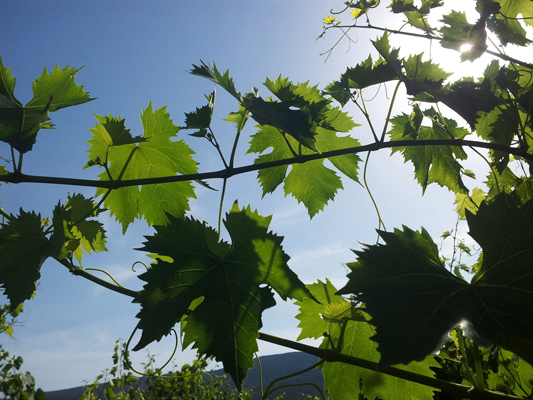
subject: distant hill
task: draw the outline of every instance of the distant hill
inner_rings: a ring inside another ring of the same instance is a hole
[[[317,362],[317,357],[305,353],[297,352],[291,352],[283,354],[266,356],[261,356],[261,362],[263,373],[263,385],[265,389],[271,381],[277,378],[297,372],[310,366]],[[308,395],[319,396],[317,390],[309,385],[304,386],[287,387],[274,392],[270,399],[285,393],[283,400],[293,400],[306,399]],[[78,400],[86,389],[83,386],[68,389],[46,392],[47,400]],[[308,382],[313,383],[323,389],[323,378],[320,370],[312,370],[298,376],[285,380],[280,384],[285,384],[304,383]],[[254,368],[250,371],[244,383],[244,387],[252,390],[254,400],[260,398],[260,386],[259,369],[257,364],[257,360],[254,359]],[[220,369],[212,372],[218,375],[222,375],[224,371]],[[233,382],[230,381],[231,388],[234,388]]]

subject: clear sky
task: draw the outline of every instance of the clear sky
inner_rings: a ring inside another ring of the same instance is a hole
[[[213,83],[186,73],[194,63],[215,61],[220,70],[229,68],[239,91],[247,92],[255,85],[266,98],[269,92],[261,85],[267,77],[273,79],[281,74],[297,82],[309,81],[322,87],[339,77],[346,68],[364,60],[372,50],[368,39],[378,36],[377,32],[359,31],[352,36],[357,42],[342,41],[327,61],[319,55],[327,50],[339,39],[339,32],[329,32],[324,39],[316,40],[322,30],[322,18],[328,15],[330,9],[342,7],[341,1],[307,0],[227,1],[51,0],[0,0],[0,54],[17,79],[15,94],[23,104],[32,99],[31,82],[41,74],[44,67],[84,66],[76,78],[98,100],[51,114],[57,129],[40,133],[33,151],[24,157],[23,172],[28,174],[91,178],[100,172],[95,169],[84,170],[90,132],[96,121],[92,114],[122,116],[134,135],[142,135],[139,115],[151,99],[155,109],[166,105],[176,125],[183,125],[185,113],[205,104],[204,94],[213,91]],[[115,339],[127,339],[137,323],[138,304],[132,304],[130,298],[108,291],[68,272],[62,265],[50,260],[43,265],[36,298],[25,304],[26,310],[12,340],[2,336],[2,343],[8,351],[24,358],[23,368],[35,375],[39,388],[52,390],[81,385],[110,365]],[[346,282],[344,263],[354,261],[355,257],[350,249],[376,240],[377,218],[370,199],[362,186],[345,179],[345,188],[325,210],[310,221],[305,208],[290,197],[284,198],[280,190],[262,199],[255,172],[230,180],[226,201],[226,211],[235,198],[264,215],[274,215],[271,229],[284,238],[284,249],[291,257],[290,265],[306,284],[329,277],[338,288]],[[441,233],[454,228],[453,197],[446,189],[430,187],[423,198],[413,179],[412,168],[397,155],[389,159],[389,150],[372,156],[369,166],[368,181],[388,229],[405,224],[414,229],[425,226],[437,241]],[[120,226],[107,213],[103,217],[108,236],[108,253],[85,257],[83,265],[107,269],[126,287],[139,290],[142,284],[130,267],[138,260],[148,262],[145,254],[134,250],[152,230],[139,220],[123,237]],[[1,208],[17,214],[19,207],[49,215],[59,199],[66,200],[68,192],[94,196],[94,190],[73,187],[29,184],[1,185]],[[294,339],[298,336],[295,307],[278,299],[278,307],[265,311],[263,332]],[[228,94],[218,90],[214,129],[225,153],[229,154],[234,133],[231,124],[221,121],[239,106]],[[191,215],[216,227],[219,193],[200,188],[196,191],[199,200],[191,201]],[[205,140],[189,137],[185,131],[179,133],[195,151],[202,172],[221,169],[222,165],[214,150]],[[370,104],[370,110],[380,128],[388,105],[384,89]],[[364,124],[350,133],[364,144],[372,140],[361,115],[350,109],[355,121]],[[173,338],[148,348],[162,361],[171,353]],[[242,140],[237,165],[251,164],[254,156],[244,156],[247,140]],[[260,354],[282,353],[286,349],[259,342]],[[419,50],[430,51],[429,43],[408,43],[401,45]],[[189,351],[177,356],[177,364],[190,361],[195,354]],[[8,146],[0,142],[0,156],[11,158]],[[139,364],[146,353],[142,351],[132,359]],[[404,100],[394,110],[408,110]],[[249,122],[246,135],[254,134],[253,124]],[[220,189],[221,181],[211,181],[211,185]],[[387,25],[386,16],[378,24]]]

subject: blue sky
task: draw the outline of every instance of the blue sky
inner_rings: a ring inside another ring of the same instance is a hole
[[[339,8],[343,2],[322,0],[214,1],[63,0],[28,0],[18,1],[0,0],[0,54],[17,79],[16,95],[23,104],[32,99],[31,82],[41,74],[44,67],[84,66],[76,78],[98,100],[51,114],[57,130],[40,132],[33,151],[24,157],[23,172],[28,174],[94,178],[99,171],[82,169],[88,160],[86,152],[95,120],[92,114],[122,116],[134,135],[142,134],[139,113],[152,101],[155,109],[166,105],[175,124],[183,125],[185,113],[205,104],[204,94],[213,91],[213,83],[186,73],[194,63],[215,61],[220,70],[229,68],[239,91],[246,92],[256,85],[264,97],[269,96],[262,84],[267,77],[273,79],[280,74],[294,80],[324,86],[338,77],[346,68],[364,60],[372,50],[369,38],[375,39],[379,33],[361,30],[354,34],[357,43],[341,42],[327,61],[319,55],[329,49],[339,38],[338,32],[329,32],[324,39],[316,40],[322,30],[322,20],[332,8]],[[42,276],[35,299],[25,304],[26,310],[12,340],[2,336],[2,343],[7,350],[24,358],[24,368],[36,377],[38,386],[50,390],[72,387],[91,380],[103,369],[110,366],[115,339],[127,339],[136,325],[139,306],[126,297],[108,291],[70,273],[56,261],[47,261],[40,272]],[[346,283],[344,263],[355,260],[350,248],[359,249],[361,243],[373,243],[376,239],[377,218],[370,199],[361,185],[344,179],[345,188],[325,210],[310,221],[303,206],[278,191],[262,199],[255,172],[230,180],[225,206],[227,211],[235,198],[264,215],[273,215],[272,230],[285,238],[284,249],[291,257],[290,265],[306,284],[328,277],[339,287]],[[388,229],[405,224],[414,229],[424,226],[437,239],[444,230],[454,229],[453,196],[445,189],[430,186],[424,197],[413,180],[412,168],[397,155],[389,159],[389,151],[373,154],[369,166],[368,181]],[[85,257],[83,265],[107,269],[125,286],[137,290],[143,286],[130,266],[138,260],[149,262],[144,254],[134,250],[152,230],[139,220],[123,237],[120,226],[106,213],[102,218],[108,234],[108,253]],[[62,186],[28,184],[4,185],[0,187],[1,205],[6,211],[16,213],[20,207],[48,216],[59,199],[66,200],[68,192],[93,196],[95,190]],[[263,332],[294,339],[298,336],[295,306],[278,301],[278,308],[265,311]],[[226,154],[230,153],[234,132],[232,125],[221,120],[239,106],[230,96],[219,89],[213,128]],[[191,215],[216,227],[219,193],[197,187],[198,200],[191,202]],[[186,140],[195,151],[202,172],[221,169],[222,165],[213,148],[204,140],[188,137],[185,131],[177,136]],[[377,98],[368,104],[379,128],[388,106],[385,91],[381,90]],[[363,125],[350,134],[364,143],[370,142],[371,134],[361,115],[350,109],[355,120]],[[172,352],[173,338],[148,348],[162,361]],[[245,156],[247,139],[242,140],[237,165],[251,164],[254,156]],[[286,349],[259,342],[260,354],[282,353]],[[401,48],[431,51],[428,44],[407,42]],[[175,360],[180,365],[191,360],[195,354],[188,350]],[[0,156],[10,158],[9,147],[0,142]],[[396,113],[409,110],[403,100],[395,108]],[[132,359],[139,364],[146,353],[142,351]],[[248,123],[246,135],[254,134],[253,123]],[[379,25],[386,25],[388,17],[382,16]],[[212,180],[213,187],[220,188],[221,182]]]

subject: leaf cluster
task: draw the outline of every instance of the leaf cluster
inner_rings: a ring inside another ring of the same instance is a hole
[[[140,306],[137,328],[142,334],[133,351],[165,337],[180,323],[183,348],[192,345],[200,355],[219,360],[240,389],[258,349],[257,339],[268,340],[318,355],[327,390],[334,399],[360,398],[407,399],[438,397],[437,388],[462,397],[496,398],[495,390],[531,398],[531,365],[533,361],[533,282],[531,277],[533,200],[531,181],[533,150],[531,121],[533,68],[530,64],[490,50],[486,37],[488,29],[498,37],[499,45],[530,45],[522,25],[531,25],[533,10],[529,1],[478,0],[478,21],[469,21],[465,14],[455,11],[440,17],[441,26],[429,26],[429,16],[444,3],[438,0],[393,0],[389,9],[407,22],[404,30],[389,29],[373,42],[376,54],[353,66],[322,90],[308,82],[295,83],[282,76],[263,82],[272,96],[260,98],[258,88],[241,95],[228,71],[220,72],[214,63],[194,65],[190,73],[209,80],[216,85],[206,97],[207,103],[186,114],[182,127],[175,125],[165,107],[154,109],[151,102],[141,113],[142,133],[133,135],[122,117],[97,116],[89,143],[87,168],[99,168],[98,181],[27,177],[22,172],[22,155],[31,150],[40,129],[51,128],[49,113],[92,100],[74,80],[76,68],[47,70],[33,83],[34,98],[24,108],[14,97],[15,78],[0,61],[0,139],[11,147],[12,172],[2,167],[0,181],[63,183],[96,187],[94,199],[73,193],[55,207],[50,218],[21,209],[16,215],[1,210],[4,219],[0,229],[0,284],[11,303],[12,314],[34,294],[44,260],[54,259],[73,273],[131,298]],[[387,149],[400,153],[414,167],[414,177],[424,193],[432,182],[456,194],[457,226],[441,238],[453,237],[452,257],[445,255],[426,229],[403,228],[387,232],[379,214],[379,241],[353,251],[357,259],[348,263],[348,281],[339,290],[328,280],[306,286],[290,268],[282,237],[269,230],[272,216],[263,216],[253,206],[234,203],[223,219],[225,193],[230,176],[255,170],[264,197],[280,187],[305,207],[311,219],[325,209],[348,181],[366,184],[366,172],[359,176],[360,153]],[[135,220],[144,219],[153,229],[141,248],[153,261],[139,277],[145,285],[139,292],[122,287],[105,269],[84,267],[84,253],[106,251],[107,237],[99,216],[108,210],[122,226],[123,234]],[[485,53],[494,56],[481,76],[449,81],[451,75],[423,53],[404,56],[388,42],[391,34],[403,34],[418,40],[437,40],[445,51],[461,51],[457,61],[473,61]],[[263,334],[262,312],[276,305],[277,297],[298,302],[301,338],[323,339],[317,348]],[[196,198],[195,182],[211,189],[205,179],[223,179],[217,230],[189,214],[189,201]],[[212,122],[215,116],[216,86],[228,92],[238,106],[225,120],[234,124],[235,138],[231,154],[226,155],[219,146]],[[374,127],[362,93],[368,88],[392,83],[395,87],[381,136]],[[199,173],[192,148],[178,135],[181,130],[193,130],[192,137],[208,140],[225,168],[217,172]],[[256,122],[247,152],[257,155],[252,166],[235,167],[235,154],[249,118]],[[367,16],[366,28],[380,29],[370,23],[370,16],[380,1],[350,1],[344,4],[352,19]],[[472,189],[465,178],[477,179],[464,165],[472,154],[479,156],[488,166],[487,179]],[[366,145],[350,134],[359,124],[342,108],[354,105],[361,112],[373,139]],[[399,87],[405,87],[413,111],[392,115]],[[115,385],[134,383],[119,365],[119,346],[115,353],[115,367],[109,372]],[[192,376],[206,366],[199,362],[183,373],[200,387],[203,381]],[[162,397],[179,388],[158,382],[153,389]],[[327,17],[325,29],[345,29],[335,17]],[[467,229],[473,245],[459,238],[460,224]],[[92,276],[90,269],[105,272],[111,281]],[[461,259],[478,254],[477,260],[468,264]],[[466,53],[461,47],[467,43],[472,49]],[[442,383],[435,375],[454,381]],[[230,239],[222,239],[224,226]]]

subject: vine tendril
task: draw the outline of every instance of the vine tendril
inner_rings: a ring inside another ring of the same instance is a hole
[[[206,372],[200,372],[178,376],[166,376],[160,374],[162,371],[173,359],[178,347],[178,335],[175,329],[171,329],[175,337],[175,346],[172,354],[163,366],[155,369],[155,373],[150,374],[142,372],[134,368],[128,357],[129,351],[129,346],[134,336],[138,329],[138,324],[131,334],[128,340],[124,351],[124,355],[125,361],[129,368],[134,372],[142,376],[151,377],[155,377],[163,379],[182,379],[189,378],[195,376],[208,376],[211,382],[205,387],[209,388],[213,385],[214,381],[212,375]]]

